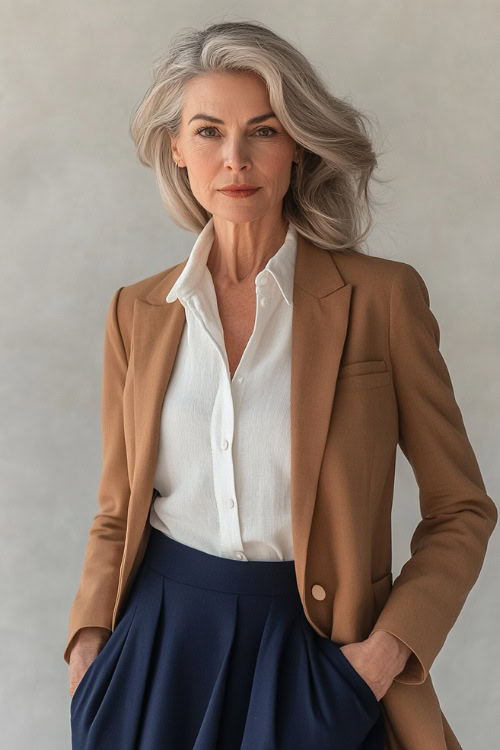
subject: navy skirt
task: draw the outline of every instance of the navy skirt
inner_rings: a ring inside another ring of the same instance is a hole
[[[317,634],[305,616],[296,584],[294,561],[241,561],[215,556],[173,540],[153,527],[146,551],[113,632],[80,681],[72,697],[70,709],[72,750],[312,750],[384,750],[384,729],[382,711],[374,692],[343,654],[337,643]]]

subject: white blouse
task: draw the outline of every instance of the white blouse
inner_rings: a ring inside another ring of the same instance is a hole
[[[166,298],[168,304],[179,298],[185,309],[186,321],[162,407],[158,456],[154,485],[159,493],[153,501],[148,519],[152,526],[180,542],[211,554],[238,560],[292,560],[293,556],[290,503],[290,391],[292,308],[297,232],[290,224],[284,243],[256,276],[256,315],[253,331],[231,380],[213,280],[206,263],[214,238],[212,217],[198,236],[183,270]]]

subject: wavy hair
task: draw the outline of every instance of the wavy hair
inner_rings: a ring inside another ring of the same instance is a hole
[[[178,166],[172,156],[169,134],[178,135],[181,123],[184,87],[192,78],[215,72],[240,72],[257,74],[265,82],[272,109],[288,133],[299,146],[300,163],[293,163],[289,188],[283,199],[283,214],[298,232],[319,247],[332,251],[367,252],[360,246],[373,226],[372,209],[375,202],[370,191],[369,181],[372,176],[377,160],[369,134],[369,117],[344,99],[333,95],[306,57],[291,44],[258,21],[214,23],[201,30],[186,28],[175,34],[167,52],[153,62],[153,82],[132,113],[129,129],[140,162],[154,170],[162,199],[172,219],[179,226],[199,234],[212,215],[195,199],[190,187],[187,170]]]

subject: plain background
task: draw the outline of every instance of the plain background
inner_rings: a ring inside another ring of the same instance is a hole
[[[414,264],[426,282],[441,331],[441,347],[489,495],[498,498],[499,360],[498,124],[499,108],[498,2],[429,1],[412,4],[391,0],[225,3],[126,1],[89,2],[3,0],[1,30],[1,224],[3,230],[1,288],[2,316],[2,510],[0,643],[2,671],[0,715],[4,748],[66,750],[70,746],[68,667],[63,659],[69,611],[78,583],[90,524],[95,513],[101,459],[100,408],[102,354],[105,312],[116,289],[167,268],[187,256],[196,236],[175,226],[163,208],[153,173],[139,164],[127,129],[131,111],[149,85],[152,60],[167,49],[170,36],[180,28],[227,20],[260,20],[298,46],[325,77],[333,93],[347,98],[378,121],[378,147],[385,150],[378,173],[392,182],[374,193],[382,201],[369,242],[370,253]],[[496,744],[500,701],[498,627],[500,611],[495,575],[499,560],[497,536],[493,535],[482,572],[431,671],[441,706],[464,749],[485,750]],[[410,466],[399,449],[393,514],[394,578],[409,556],[409,538],[418,520],[418,489]]]

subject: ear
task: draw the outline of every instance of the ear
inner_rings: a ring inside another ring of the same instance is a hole
[[[178,138],[173,136],[169,134],[171,149],[172,157],[179,166],[184,166],[181,164],[182,158],[178,149],[177,142]]]

